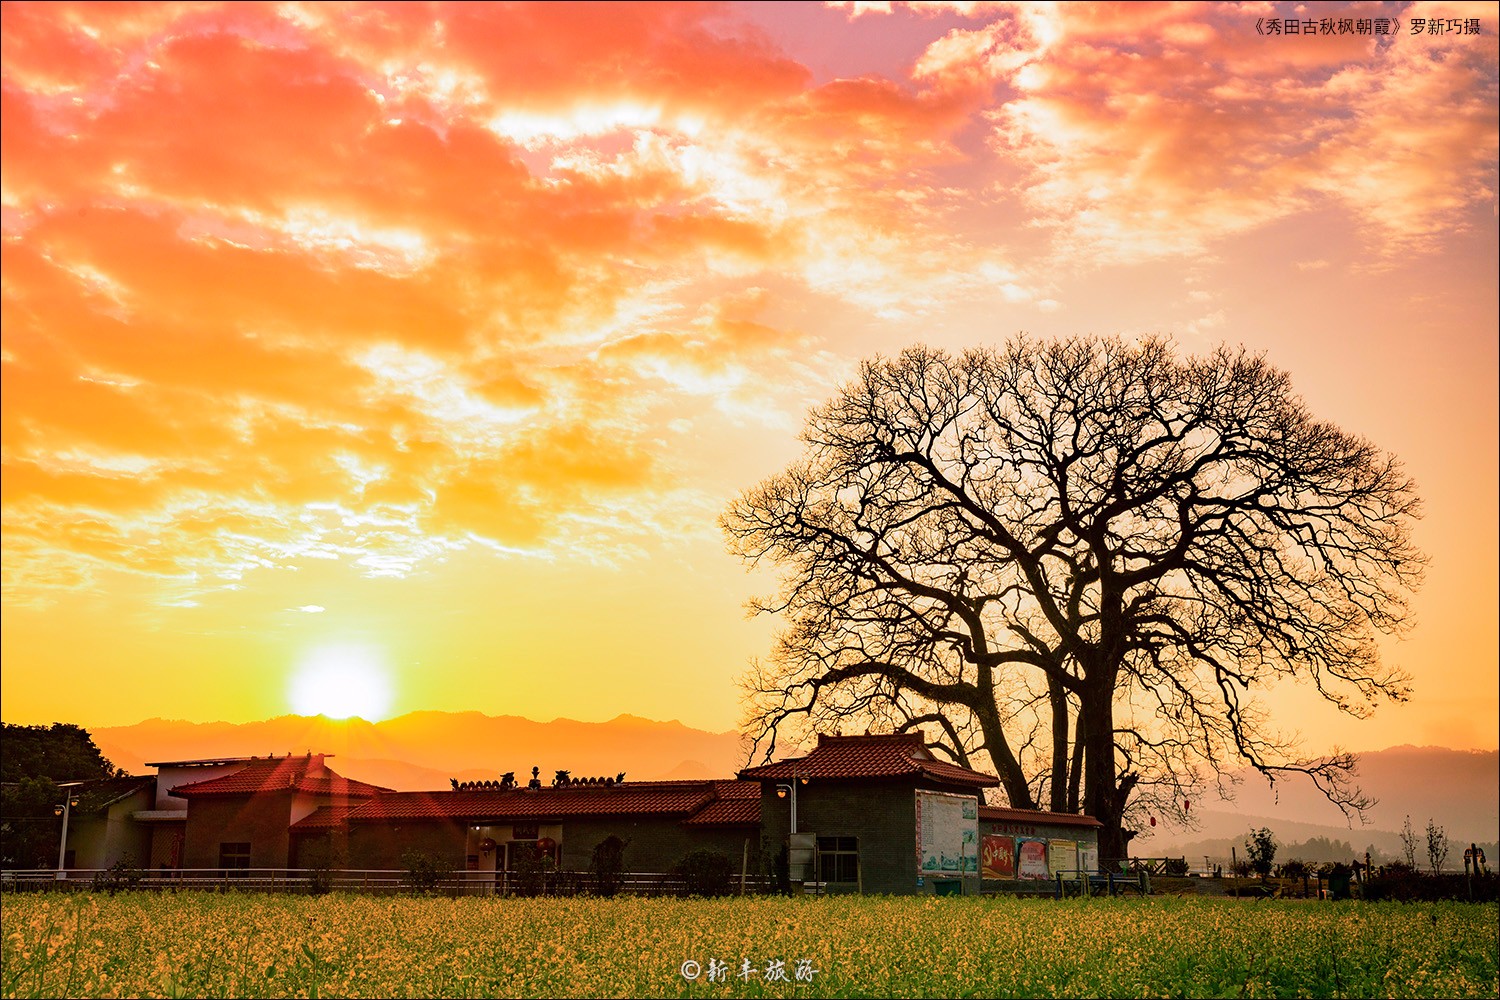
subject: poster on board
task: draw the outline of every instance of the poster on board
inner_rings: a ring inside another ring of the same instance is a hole
[[[984,878],[1001,879],[1011,879],[1015,877],[1015,839],[1009,836],[985,835],[982,839],[982,860],[981,873]]]
[[[1078,867],[1087,873],[1095,874],[1099,873],[1098,849],[1096,844],[1088,843],[1079,843],[1078,848]]]
[[[1043,840],[1023,839],[1018,842],[1017,863],[1017,877],[1025,879],[1048,879],[1047,842]]]
[[[917,790],[916,795],[916,844],[919,876],[977,874],[979,861],[978,808],[977,798],[958,794]]]
[[[1058,873],[1075,873],[1079,867],[1077,857],[1077,842],[1070,840],[1053,839],[1049,842],[1048,849],[1049,872],[1054,875]]]

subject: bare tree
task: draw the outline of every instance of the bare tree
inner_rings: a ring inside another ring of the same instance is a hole
[[[1409,869],[1416,870],[1416,865],[1418,842],[1418,838],[1411,824],[1411,818],[1409,814],[1405,818],[1403,827],[1400,833],[1404,862]]]
[[[1300,760],[1252,697],[1280,678],[1301,678],[1341,709],[1362,716],[1382,697],[1404,698],[1404,677],[1378,663],[1375,636],[1400,631],[1425,562],[1408,537],[1419,499],[1395,459],[1309,415],[1283,373],[1239,349],[1179,361],[1168,342],[1078,339],[1046,344],[1022,337],[1000,350],[972,350],[958,357],[922,347],[862,365],[859,377],[808,419],[805,458],[741,496],[720,520],[733,550],[750,562],[773,561],[785,570],[780,594],[751,606],[783,617],[785,625],[767,662],[748,675],[750,730],[768,758],[779,731],[802,722],[821,729],[888,718],[891,711],[959,717],[973,737],[964,754],[986,753],[1014,807],[1084,808],[1103,823],[1103,855],[1124,857],[1126,808],[1144,805],[1179,819],[1202,785],[1245,763],[1271,779],[1298,772],[1348,811],[1369,805],[1350,782],[1355,761],[1347,754]]]
[[[1426,827],[1427,854],[1432,874],[1441,874],[1450,850],[1451,842],[1447,837],[1443,826],[1438,825],[1429,817]]]

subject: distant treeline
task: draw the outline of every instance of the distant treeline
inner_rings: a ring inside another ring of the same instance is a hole
[[[1356,849],[1352,841],[1315,836],[1303,841],[1277,841],[1276,865],[1295,859],[1310,863],[1363,861],[1367,852],[1373,865],[1384,865],[1403,860],[1399,849],[1381,849],[1371,843]],[[1180,848],[1190,867],[1200,866],[1204,857],[1208,856],[1214,864],[1226,863],[1231,856],[1231,847],[1241,859],[1246,856],[1245,837],[1235,838],[1214,838],[1189,843]],[[1462,871],[1463,851],[1471,843],[1454,838],[1445,869]],[[1493,868],[1500,853],[1500,845],[1495,842],[1478,842]],[[1425,868],[1427,863],[1425,840],[1418,850],[1418,868]]]

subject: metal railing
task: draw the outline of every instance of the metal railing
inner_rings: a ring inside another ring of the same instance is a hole
[[[604,894],[599,878],[590,872],[554,871],[531,874],[458,870],[425,875],[399,869],[295,869],[291,868],[199,869],[149,869],[111,868],[105,869],[42,869],[0,871],[0,892],[75,891],[118,891],[122,890],[309,893],[334,891],[379,894],[434,892],[447,895],[560,896]],[[613,879],[615,895],[688,895],[688,882],[678,875],[656,872],[624,872]],[[746,876],[743,881],[745,894],[764,894],[774,891],[773,880],[765,876]],[[731,892],[739,893],[742,879],[737,874],[731,881]]]

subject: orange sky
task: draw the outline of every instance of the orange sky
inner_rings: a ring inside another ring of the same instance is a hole
[[[6,721],[126,724],[151,716],[240,721],[273,716],[386,675],[391,697],[369,715],[429,708],[599,720],[625,712],[723,731],[740,717],[736,677],[769,649],[772,623],[745,620],[742,602],[775,586],[726,554],[715,520],[729,499],[795,458],[802,415],[868,356],[921,341],[944,347],[1078,333],[1170,333],[1185,352],[1241,342],[1290,372],[1314,412],[1402,456],[1426,501],[1417,539],[1433,560],[1412,633],[1385,652],[1414,676],[1414,699],[1357,724],[1296,689],[1277,692],[1274,709],[1309,745],[1496,747],[1500,435],[1497,425],[1497,24],[1494,4],[1312,4],[1304,17],[1398,18],[1399,35],[1261,36],[1256,18],[1291,15],[1290,5],[636,5],[6,4],[3,9],[3,710]],[[1409,33],[1417,18],[1474,18],[1482,35]],[[296,686],[326,667],[321,695]]]

